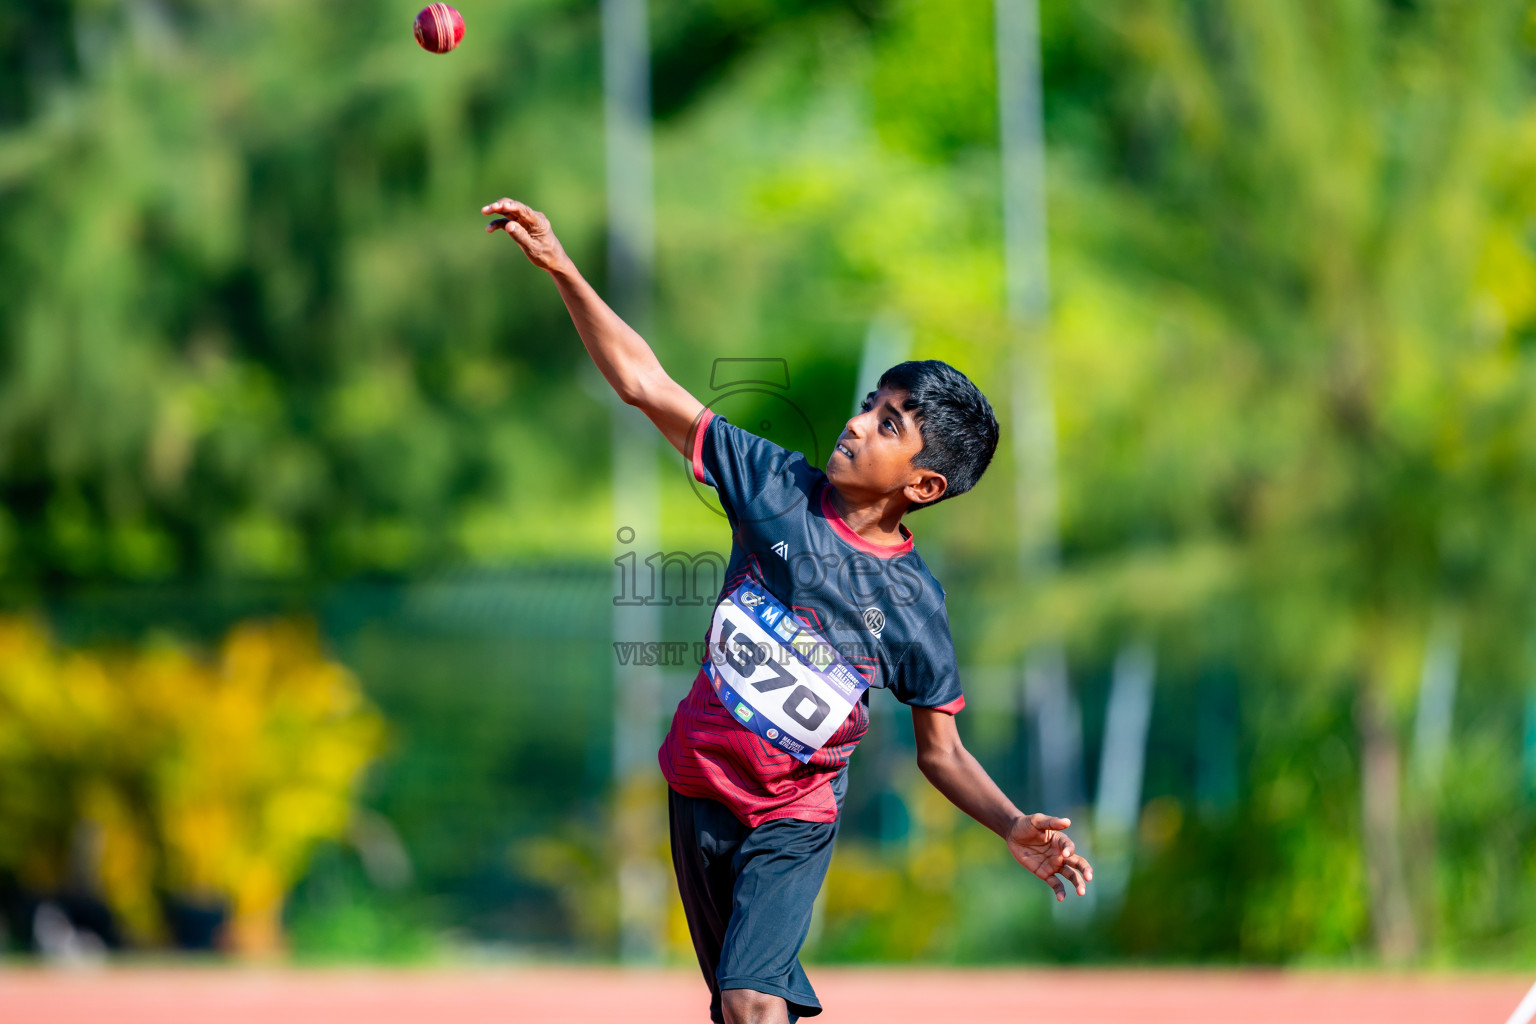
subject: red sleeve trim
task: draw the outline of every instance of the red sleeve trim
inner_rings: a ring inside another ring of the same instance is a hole
[[[954,700],[946,704],[933,708],[932,710],[951,715],[956,714],[965,707],[965,697],[962,695]]]
[[[695,478],[701,483],[706,483],[705,472],[702,460],[702,449],[708,426],[715,415],[707,406],[703,411],[694,429],[693,441],[691,451],[691,464]]]

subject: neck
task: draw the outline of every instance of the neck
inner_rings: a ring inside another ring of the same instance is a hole
[[[836,487],[829,484],[831,505],[847,525],[862,538],[874,544],[889,546],[903,544],[906,540],[900,529],[901,520],[908,504],[899,496],[884,496],[871,503],[855,503],[844,496]]]

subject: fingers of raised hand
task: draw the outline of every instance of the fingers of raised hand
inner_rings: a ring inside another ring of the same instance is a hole
[[[530,227],[539,224],[542,215],[531,209],[525,204],[506,197],[482,207],[482,213],[486,215],[496,215],[516,221],[526,227]]]
[[[525,228],[515,221],[507,218],[496,218],[486,225],[486,232],[491,233],[504,231],[525,247],[533,242]]]
[[[482,207],[482,213],[488,215],[498,215],[511,216],[514,212],[525,205],[510,198],[504,197]]]
[[[1064,885],[1056,876],[1052,875],[1044,879],[1053,891],[1058,902],[1066,900],[1066,890]]]
[[[1067,858],[1066,862],[1079,872],[1086,880],[1091,881],[1093,877],[1093,873],[1091,865],[1086,859],[1081,856],[1075,854]]]
[[[1059,869],[1058,873],[1067,879],[1073,886],[1076,892],[1080,896],[1086,895],[1086,881],[1078,870],[1072,864],[1063,864]]]

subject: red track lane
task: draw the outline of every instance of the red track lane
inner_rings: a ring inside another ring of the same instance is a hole
[[[85,973],[0,968],[0,1022],[23,1024],[205,1024],[353,1024],[557,1022],[564,1024],[652,1024],[707,1020],[705,990],[696,972],[520,967],[466,971],[327,971],[127,968]],[[813,979],[827,1009],[820,1019],[828,1024],[990,1024],[1042,1018],[1067,1024],[1261,1024],[1389,1022],[1393,1024],[1503,1024],[1529,987],[1529,980],[1515,977],[1171,971],[950,971],[930,969],[812,969]]]

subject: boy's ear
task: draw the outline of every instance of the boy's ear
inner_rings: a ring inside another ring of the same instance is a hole
[[[947,479],[941,474],[929,468],[919,468],[915,470],[916,478],[906,485],[903,492],[912,504],[928,504],[940,499],[947,490]]]

